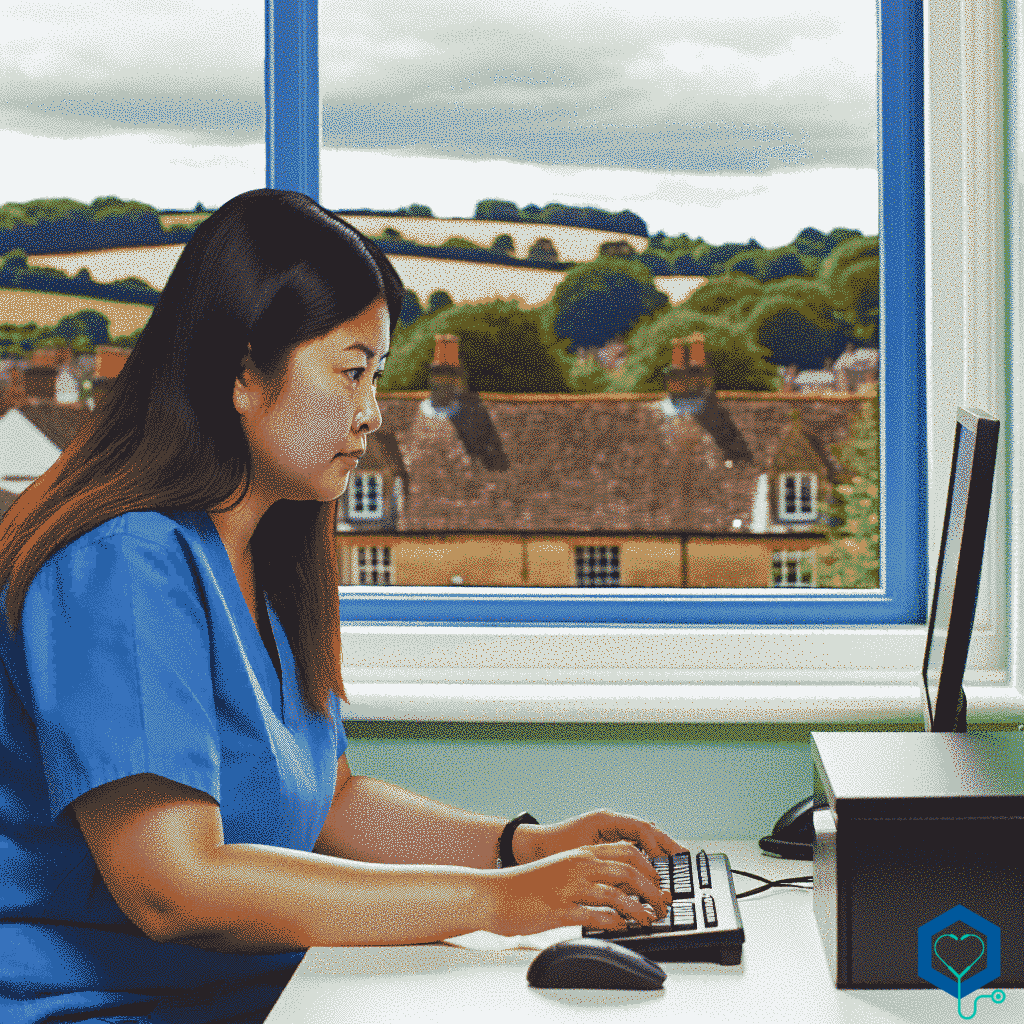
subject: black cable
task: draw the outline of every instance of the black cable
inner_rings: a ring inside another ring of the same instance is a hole
[[[734,875],[741,875],[765,883],[760,886],[739,894],[735,897],[738,899],[757,894],[771,888],[778,887],[787,887],[800,889],[806,891],[812,891],[813,885],[804,885],[796,883],[813,882],[813,876],[795,876],[790,878],[778,880],[770,880],[758,875],[732,868],[730,872]]]

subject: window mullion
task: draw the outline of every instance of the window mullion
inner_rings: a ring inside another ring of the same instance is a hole
[[[265,84],[266,188],[298,191],[319,202],[321,131],[322,124],[319,73],[318,34],[318,0],[265,0]]]

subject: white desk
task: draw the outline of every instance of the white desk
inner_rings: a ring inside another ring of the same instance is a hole
[[[524,974],[538,951],[521,949],[496,952],[468,951],[439,943],[415,946],[312,948],[308,952],[265,1024],[330,1024],[356,1021],[363,1024],[401,1020],[419,1024],[526,1022],[599,1022],[644,1021],[813,1024],[959,1021],[956,999],[939,990],[836,990],[832,984],[813,913],[811,892],[776,889],[738,901],[745,931],[742,964],[731,968],[713,964],[663,963],[667,976],[663,990],[636,992],[612,990],[543,990],[529,987]],[[777,879],[811,873],[811,862],[783,860],[762,856],[756,842],[693,842],[688,848],[726,853],[732,867]],[[1024,990],[1007,990],[1005,1003],[979,1000],[976,1024],[1007,1024],[1024,1019]],[[735,879],[739,893],[758,884],[738,875]],[[972,1012],[974,994],[963,999],[964,1014]]]

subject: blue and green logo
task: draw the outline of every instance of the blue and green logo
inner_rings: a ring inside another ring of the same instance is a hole
[[[967,1021],[975,1016],[979,999],[990,998],[996,1005],[1006,1000],[1005,992],[999,989],[976,996],[972,1011],[968,1016],[962,1013],[961,1000],[1001,974],[1000,928],[962,906],[958,905],[918,928],[918,974],[925,981],[957,997],[958,1015]]]

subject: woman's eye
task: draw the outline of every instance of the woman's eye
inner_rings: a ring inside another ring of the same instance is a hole
[[[365,369],[364,367],[357,367],[355,368],[348,369],[343,372],[352,375],[351,379],[355,382],[359,380]]]

